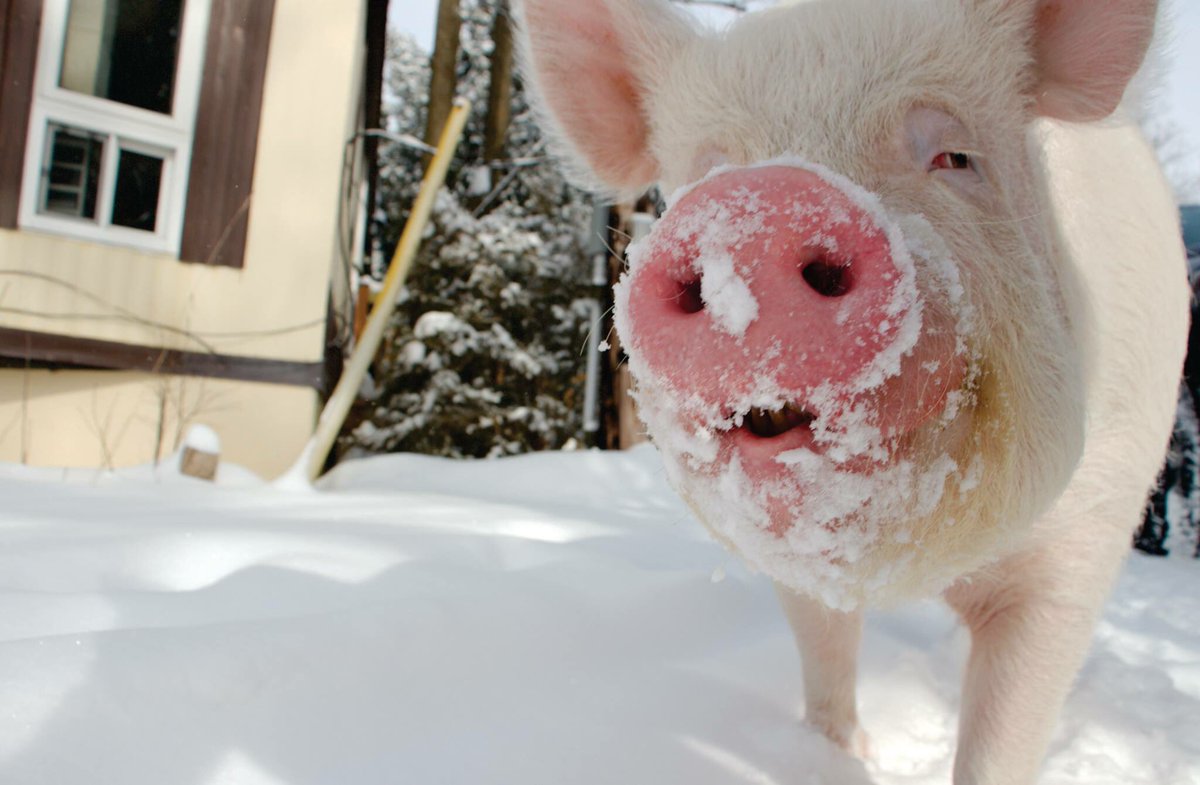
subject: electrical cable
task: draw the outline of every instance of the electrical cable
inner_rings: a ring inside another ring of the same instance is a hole
[[[209,340],[267,338],[299,332],[323,325],[326,319],[320,318],[297,324],[259,330],[195,331],[140,316],[85,289],[72,282],[47,273],[0,268],[0,276],[32,279],[63,288],[113,313],[107,314],[57,313],[10,307],[0,304],[0,312],[46,319],[85,319],[97,321],[122,321],[160,330],[186,338],[194,342],[208,352],[219,353]]]

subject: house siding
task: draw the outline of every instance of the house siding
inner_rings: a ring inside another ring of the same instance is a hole
[[[137,346],[299,363],[323,361],[331,275],[340,267],[337,226],[344,151],[358,121],[364,56],[365,2],[348,6],[343,0],[275,0],[256,152],[244,266],[238,267],[181,263],[174,256],[25,230],[0,229],[0,327]]]
[[[297,424],[312,423],[318,411],[318,394],[309,388],[119,371],[67,371],[0,369],[0,462],[44,466],[108,469],[159,462],[177,450],[180,439],[192,425],[202,424],[215,430],[221,439],[222,460],[244,467],[265,478],[274,478],[288,470],[303,449],[312,431]]]
[[[205,67],[196,124],[183,237],[180,257],[182,261],[238,267],[244,263],[261,114],[275,0],[213,0]]]
[[[0,228],[12,229],[17,227],[20,195],[30,112],[32,104],[38,44],[41,28],[42,0],[0,0]]]
[[[111,367],[128,367],[130,356],[144,358],[157,351],[170,358],[205,360],[214,377],[224,368],[244,369],[261,360],[266,367],[306,373],[324,360],[331,277],[340,265],[338,222],[344,152],[360,118],[366,1],[348,4],[343,0],[274,0],[256,140],[243,265],[182,263],[174,256],[11,228],[0,228],[0,328],[23,339],[4,354],[19,360],[49,356],[56,345],[99,352],[73,361]],[[213,426],[227,443],[245,445],[227,456],[269,477],[290,464],[312,431],[319,397],[311,385],[206,379],[125,371],[50,371],[20,367],[0,370],[0,460],[22,460],[41,465],[96,466],[98,445],[122,444],[114,460],[118,466],[151,460],[151,438],[120,435],[125,422],[138,429],[157,416],[154,395],[167,381],[188,379],[213,394],[213,409],[199,421]],[[115,430],[99,438],[96,423]],[[0,0],[3,8],[31,0]],[[4,34],[11,36],[12,14],[8,15]]]

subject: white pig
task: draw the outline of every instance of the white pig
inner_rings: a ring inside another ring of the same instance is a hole
[[[631,251],[630,269],[617,288],[617,324],[629,354],[641,412],[676,487],[715,535],[775,581],[802,654],[808,721],[851,752],[866,753],[855,702],[856,653],[865,605],[941,591],[972,632],[953,782],[957,785],[1025,785],[1034,782],[1057,717],[1159,468],[1170,430],[1186,334],[1188,294],[1176,210],[1149,148],[1124,115],[1123,96],[1144,59],[1155,25],[1157,0],[810,0],[746,16],[722,34],[700,32],[665,0],[523,0],[518,4],[526,77],[561,151],[594,186],[629,194],[656,183],[675,196],[652,236]]]

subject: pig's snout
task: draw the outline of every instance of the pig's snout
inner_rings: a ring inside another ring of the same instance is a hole
[[[708,426],[732,418],[760,437],[778,436],[820,420],[828,426],[850,410],[860,418],[869,409],[869,425],[885,437],[916,427],[942,407],[948,393],[962,383],[964,369],[950,321],[923,304],[911,259],[881,224],[880,210],[813,171],[783,164],[724,172],[702,183],[675,204],[636,254],[628,288],[628,337],[638,356],[638,374],[649,377]]]

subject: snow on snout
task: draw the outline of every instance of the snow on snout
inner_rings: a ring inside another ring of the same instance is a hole
[[[886,597],[891,585],[910,581],[908,560],[897,556],[888,575],[875,575],[864,589],[861,569],[881,547],[896,550],[913,544],[912,522],[932,516],[945,497],[969,493],[960,455],[935,438],[928,452],[908,452],[918,426],[935,432],[949,427],[968,402],[973,363],[968,344],[974,321],[952,252],[922,216],[891,213],[878,196],[836,172],[797,158],[781,158],[752,166],[719,168],[693,186],[672,196],[672,211],[655,231],[631,249],[631,270],[617,286],[617,325],[627,344],[641,416],[664,457],[669,478],[720,539],[733,547],[750,566],[797,590],[818,596],[832,607],[852,608],[868,594]],[[772,412],[789,405],[802,407],[812,422],[777,439],[752,438],[742,426],[753,411]],[[725,339],[688,340],[703,325],[688,306],[683,317],[657,306],[673,293],[664,275],[692,299],[698,292],[710,329]],[[806,264],[836,271],[828,290],[806,278],[812,290],[792,291],[780,273],[796,254],[801,271]],[[836,291],[838,267],[847,271],[847,291]],[[639,314],[652,314],[641,321],[631,316],[637,286]],[[786,169],[807,172],[791,186]],[[746,183],[725,189],[713,183]]]
[[[735,337],[743,336],[748,328],[759,316],[759,304],[751,290],[747,276],[752,273],[744,263],[741,270],[735,261],[739,252],[748,241],[770,230],[766,228],[766,219],[771,213],[759,194],[747,188],[738,188],[719,198],[708,198],[690,207],[687,215],[676,226],[676,239],[688,244],[694,255],[688,270],[697,277],[700,285],[700,299],[717,329]],[[628,248],[630,269],[636,269],[650,245],[644,240]]]
[[[758,317],[759,307],[748,285],[736,272],[733,257],[726,253],[704,253],[697,261],[701,274],[701,297],[716,326],[725,332],[735,336],[744,335],[747,328]]]

